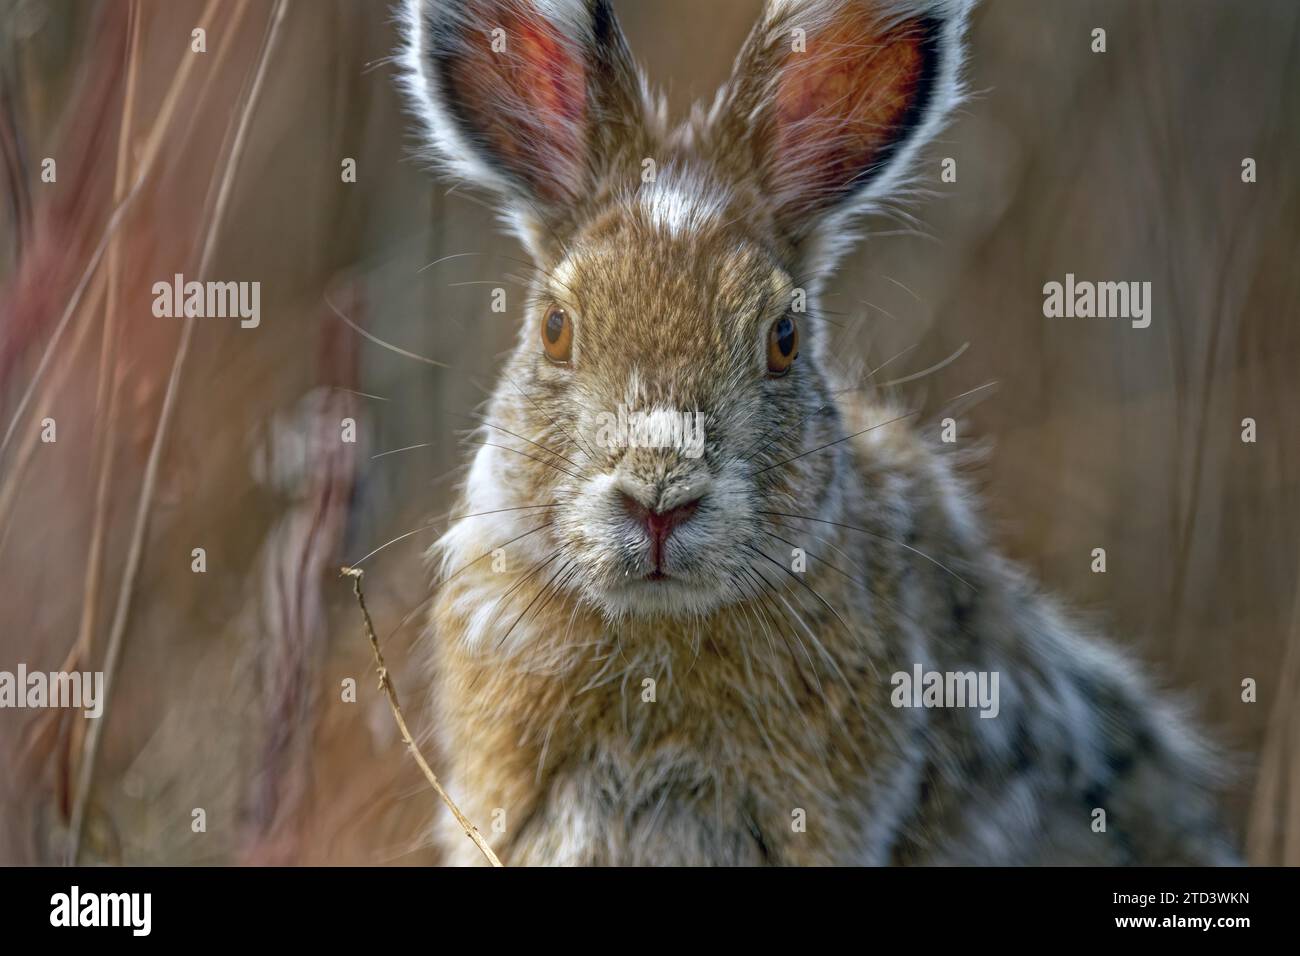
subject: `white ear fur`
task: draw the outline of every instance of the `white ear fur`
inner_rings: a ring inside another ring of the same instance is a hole
[[[928,83],[923,104],[900,138],[891,143],[884,161],[872,166],[853,191],[828,208],[811,213],[800,238],[802,266],[810,272],[824,275],[860,236],[855,226],[864,215],[875,213],[902,196],[914,182],[917,155],[944,127],[965,98],[963,41],[970,13],[977,0],[768,0],[761,20],[746,46],[787,42],[794,26],[805,30],[811,44],[816,33],[852,8],[870,11],[876,24],[887,27],[921,19],[935,26],[930,41],[934,61],[927,65]],[[743,51],[732,79],[719,93],[708,118],[714,124],[742,103],[750,107],[747,123],[760,122],[759,110],[773,109],[780,75],[752,76],[740,72],[746,56]],[[742,92],[747,85],[751,96],[747,101]],[[763,91],[754,97],[755,86]]]
[[[429,56],[429,32],[436,23],[444,29],[455,29],[456,24],[465,31],[489,32],[494,25],[475,21],[469,15],[470,7],[462,0],[404,0],[397,11],[402,40],[399,62],[398,82],[423,129],[426,156],[452,175],[508,194],[514,186],[468,137],[463,127],[454,117],[451,103]],[[581,47],[592,43],[589,9],[583,0],[516,0],[514,6],[534,9]]]
[[[917,159],[925,147],[941,133],[966,98],[963,70],[965,63],[964,38],[971,10],[977,0],[890,0],[891,14],[900,18],[929,15],[943,21],[936,42],[938,57],[929,101],[919,121],[904,139],[897,144],[889,160],[848,203],[828,216],[818,230],[816,250],[829,261],[837,261],[859,237],[852,232],[852,223],[861,217],[879,211],[886,197],[897,197],[914,182]]]
[[[645,124],[647,89],[631,58],[606,0],[404,0],[398,12],[403,40],[398,82],[423,130],[424,156],[447,173],[498,193],[504,200],[500,216],[536,255],[560,232],[592,191],[594,180],[619,152],[621,139],[634,139]],[[488,53],[496,28],[507,49]]]

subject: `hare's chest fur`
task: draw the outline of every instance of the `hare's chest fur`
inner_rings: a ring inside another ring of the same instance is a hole
[[[562,679],[516,673],[500,681],[480,673],[480,693],[503,696],[473,701],[456,695],[465,682],[465,661],[443,658],[450,680],[439,679],[436,694],[445,695],[438,709],[453,791],[484,830],[496,825],[492,840],[505,860],[512,864],[735,865],[886,862],[894,828],[901,817],[920,756],[870,733],[859,714],[838,713],[826,699],[843,702],[843,692],[782,684],[784,676],[722,656],[709,643],[735,639],[725,628],[702,636],[698,651],[684,640],[671,661],[668,643],[646,654],[653,637],[613,633],[593,642],[614,657],[571,672]],[[441,832],[456,861],[475,863],[477,852],[449,821]],[[878,771],[864,775],[864,760]]]

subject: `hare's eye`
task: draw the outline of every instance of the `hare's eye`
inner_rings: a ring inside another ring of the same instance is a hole
[[[793,318],[787,315],[782,317],[772,324],[768,334],[767,355],[768,372],[774,376],[781,376],[787,373],[798,355],[799,338],[797,326]]]
[[[572,321],[566,311],[557,307],[552,307],[547,312],[543,320],[541,330],[542,343],[546,355],[552,362],[564,364],[570,360],[573,335]]]

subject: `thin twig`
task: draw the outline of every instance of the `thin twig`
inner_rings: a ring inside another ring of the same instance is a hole
[[[343,576],[352,578],[353,590],[362,614],[366,634],[371,647],[379,677],[379,685],[386,696],[403,740],[428,781],[468,836],[493,867],[501,867],[502,863],[474,825],[465,816],[444,789],[419,749],[412,736],[406,723],[395,688],[388,672],[365,601],[361,584],[364,571],[358,568],[344,567],[340,570]]]

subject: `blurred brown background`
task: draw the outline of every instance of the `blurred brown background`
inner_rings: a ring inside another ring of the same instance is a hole
[[[0,9],[0,429],[0,669],[111,669],[112,692],[95,738],[61,712],[0,711],[0,863],[61,861],[75,840],[81,861],[430,863],[421,828],[438,807],[404,753],[376,685],[349,588],[335,569],[416,528],[366,562],[368,596],[407,709],[423,727],[420,663],[407,655],[420,621],[397,627],[426,594],[421,556],[447,512],[470,410],[485,397],[518,319],[488,310],[493,286],[517,296],[528,269],[471,189],[436,182],[418,166],[387,58],[396,44],[386,3],[352,0],[8,0]],[[971,28],[971,102],[926,159],[919,230],[886,221],[844,266],[826,304],[841,322],[839,355],[874,364],[905,350],[889,368],[902,378],[965,351],[938,371],[896,388],[931,411],[990,381],[963,422],[962,441],[988,441],[992,453],[976,476],[1002,545],[1051,588],[1150,663],[1243,759],[1230,810],[1253,861],[1300,863],[1300,561],[1300,174],[1300,7],[1289,0],[985,0]],[[759,0],[613,0],[633,48],[678,114],[723,81]],[[1155,306],[1150,329],[1114,320],[1044,319],[1041,286],[1070,272],[1082,279],[1151,281]],[[262,283],[260,327],[223,319],[155,319],[150,286],[174,275]],[[356,333],[334,310],[378,339],[447,364],[444,369],[393,353]],[[339,444],[338,421],[357,419],[358,445]],[[939,182],[940,158],[957,159],[957,183]],[[1258,421],[1258,443],[1241,443],[1242,418]],[[1107,549],[1107,574],[1089,571],[1094,547]],[[1107,53],[1090,52],[1092,28],[1107,30]],[[1241,182],[1242,158],[1257,160],[1258,182]],[[57,421],[57,443],[39,441],[43,418]],[[207,53],[191,53],[191,30],[203,26]],[[1242,702],[1242,679],[1258,681],[1258,702]],[[57,160],[57,181],[41,182],[43,158]],[[358,681],[356,704],[340,698],[347,677]],[[207,573],[190,570],[197,547],[206,549]],[[356,183],[341,179],[344,159],[356,159]],[[193,809],[206,811],[206,833],[192,831]]]

